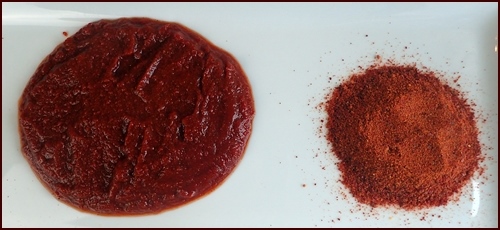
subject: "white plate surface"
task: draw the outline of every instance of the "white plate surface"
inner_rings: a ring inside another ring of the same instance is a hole
[[[283,227],[394,227],[398,226],[431,227],[457,226],[462,227],[498,227],[498,56],[497,50],[498,16],[498,3],[467,4],[463,3],[403,3],[397,4],[377,3],[124,3],[2,3],[2,227]],[[103,217],[80,212],[57,201],[37,180],[20,151],[17,114],[17,102],[28,80],[44,57],[66,38],[61,34],[65,30],[71,35],[87,23],[102,18],[114,18],[128,16],[143,16],[180,23],[198,32],[215,44],[232,53],[240,62],[252,84],[257,113],[254,122],[254,130],[243,160],[226,182],[209,195],[182,207],[156,215],[137,217]],[[371,209],[356,202],[338,181],[339,175],[326,141],[318,133],[324,113],[315,108],[331,88],[358,66],[368,66],[376,54],[404,63],[416,62],[444,73],[449,77],[461,75],[458,88],[476,105],[477,116],[487,120],[478,124],[487,159],[485,176],[476,175],[461,193],[459,200],[446,206],[415,212],[411,212],[390,208]]]

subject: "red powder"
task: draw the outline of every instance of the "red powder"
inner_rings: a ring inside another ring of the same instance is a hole
[[[451,196],[460,190],[478,168],[481,150],[473,111],[458,91],[444,84],[431,72],[424,72],[412,66],[385,65],[371,67],[363,73],[353,75],[345,82],[333,90],[326,107],[329,118],[326,125],[328,132],[327,137],[335,154],[340,160],[339,167],[342,173],[342,182],[359,202],[373,206],[386,205],[397,205],[405,209],[417,209],[446,204]]]

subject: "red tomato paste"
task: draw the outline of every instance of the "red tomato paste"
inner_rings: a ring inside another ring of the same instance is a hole
[[[232,172],[242,157],[250,135],[255,110],[250,85],[238,62],[228,53],[218,48],[196,33],[178,24],[143,18],[122,18],[113,20],[102,20],[88,24],[63,42],[42,62],[28,83],[20,99],[19,112],[21,140],[23,152],[35,173],[47,188],[60,200],[84,211],[109,215],[154,213],[184,204],[212,191]]]

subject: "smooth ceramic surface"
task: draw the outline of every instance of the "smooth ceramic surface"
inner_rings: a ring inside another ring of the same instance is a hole
[[[377,3],[68,3],[2,3],[2,227],[355,227],[399,227],[403,226],[422,227],[498,227],[498,55],[497,51],[498,17],[498,3],[467,4],[463,3],[403,3],[397,4]],[[244,157],[234,173],[214,192],[185,206],[155,215],[135,217],[104,217],[80,212],[56,200],[38,181],[20,151],[17,112],[17,102],[27,82],[43,58],[65,39],[64,30],[71,35],[86,23],[103,18],[115,18],[129,16],[142,16],[180,23],[196,31],[211,41],[234,55],[240,62],[252,85],[256,107],[253,132]],[[474,103],[479,122],[484,153],[487,157],[483,164],[487,168],[483,176],[476,175],[457,197],[457,201],[450,202],[447,206],[412,212],[394,208],[373,208],[358,204],[338,180],[340,175],[320,129],[325,115],[317,106],[329,91],[359,66],[365,67],[373,61],[376,54],[400,63],[416,63],[441,72]],[[452,81],[458,75],[462,76],[455,85]]]

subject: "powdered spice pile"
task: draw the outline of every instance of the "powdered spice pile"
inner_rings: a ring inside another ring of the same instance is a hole
[[[371,67],[363,73],[351,76],[348,80],[333,90],[326,107],[329,118],[327,124],[328,132],[327,136],[335,154],[340,160],[339,167],[342,173],[342,182],[359,202],[373,206],[386,205],[397,205],[405,209],[418,209],[446,204],[452,195],[460,190],[477,169],[481,150],[473,111],[456,90],[444,84],[431,72],[422,71],[412,66],[383,65]]]

